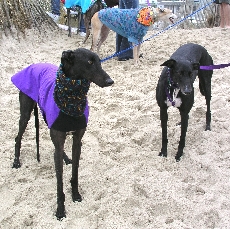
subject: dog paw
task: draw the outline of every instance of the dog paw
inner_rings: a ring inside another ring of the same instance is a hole
[[[176,162],[179,162],[181,160],[181,156],[175,156]]]
[[[81,202],[82,200],[82,198],[80,194],[78,193],[76,194],[72,193],[72,196],[73,202]]]
[[[60,219],[60,221],[64,218],[66,218],[65,208],[63,209],[64,208],[61,209],[57,208],[56,216],[59,221]]]
[[[210,125],[206,125],[205,131],[209,130],[210,132],[211,130]]]
[[[161,152],[157,155],[163,157],[167,157],[167,153],[163,153]]]
[[[15,158],[12,168],[16,168],[17,169],[21,167],[20,161],[16,159]]]
[[[71,164],[72,164],[72,160],[67,156],[65,152],[64,151],[63,159],[66,165]]]
[[[72,164],[72,160],[68,158],[64,158],[64,161],[66,165],[71,164]]]
[[[140,66],[141,64],[140,60],[138,59],[136,60],[134,60],[134,66]]]

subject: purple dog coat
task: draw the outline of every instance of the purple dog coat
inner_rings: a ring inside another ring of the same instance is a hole
[[[39,63],[37,64],[33,64],[14,75],[11,79],[13,83],[18,89],[31,98],[37,103],[44,118],[44,119],[48,126],[48,128],[53,128],[60,131],[66,132],[86,128],[87,125],[89,112],[88,104],[86,101],[86,106],[84,112],[84,114],[78,117],[74,117],[66,114],[60,110],[54,100],[54,93],[56,78],[58,67],[54,65],[46,63]]]

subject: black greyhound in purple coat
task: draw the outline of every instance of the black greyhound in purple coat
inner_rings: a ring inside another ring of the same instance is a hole
[[[210,106],[211,96],[211,81],[213,70],[200,70],[199,66],[203,65],[204,66],[213,65],[212,57],[210,56],[205,48],[197,44],[188,43],[182,46],[173,53],[169,60],[165,61],[161,66],[165,66],[160,76],[156,90],[156,99],[160,109],[160,116],[162,131],[162,147],[159,156],[167,157],[167,145],[168,141],[167,136],[167,125],[168,117],[167,110],[169,106],[174,106],[178,108],[181,116],[181,134],[177,153],[175,158],[178,162],[183,154],[183,150],[185,146],[185,140],[188,124],[189,113],[194,103],[194,92],[193,83],[197,75],[199,79],[199,88],[202,95],[205,96],[207,108],[206,115],[206,130],[210,130],[211,116]]]
[[[55,148],[54,158],[57,181],[57,209],[56,216],[59,220],[65,217],[65,195],[63,191],[63,159],[68,163],[72,163],[72,176],[71,180],[72,190],[72,197],[73,201],[81,201],[82,198],[78,191],[78,170],[81,151],[81,140],[86,130],[88,118],[88,109],[87,94],[91,81],[101,87],[106,87],[112,85],[113,81],[106,72],[102,69],[99,57],[94,53],[86,49],[80,48],[74,51],[69,50],[62,53],[61,64],[59,68],[54,65],[45,63],[33,64],[13,76],[12,81],[19,90],[20,114],[19,127],[19,131],[15,141],[15,156],[13,168],[18,168],[22,165],[19,160],[22,137],[30,118],[31,113],[34,108],[36,130],[38,127],[37,103],[50,130],[50,135]],[[72,155],[72,161],[68,158],[64,151],[64,146],[66,135],[70,130],[73,134]],[[39,162],[39,152],[37,158]],[[38,135],[38,129],[35,134]],[[36,136],[37,140],[38,145],[38,136]]]

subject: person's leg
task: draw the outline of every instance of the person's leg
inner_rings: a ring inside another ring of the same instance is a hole
[[[224,18],[223,7],[224,7],[222,2],[220,5],[220,27],[223,28],[224,28]]]
[[[60,0],[51,0],[51,12],[56,15],[59,15],[60,17]]]
[[[124,3],[124,8],[127,9],[135,8],[139,7],[139,0],[124,0],[123,3],[124,1],[123,5]]]
[[[51,0],[51,12],[45,12],[55,21],[53,22],[57,23],[59,22],[60,14],[60,0]]]
[[[120,52],[120,48],[122,40],[122,36],[118,34],[116,34],[116,53]],[[125,8],[124,1],[125,0],[119,0],[119,7],[120,9],[124,9]]]
[[[120,52],[121,51],[128,50],[124,52],[123,52],[120,54],[119,54],[118,58],[121,59],[133,59],[133,49],[129,49],[129,47],[132,47],[132,43],[128,41],[128,39],[124,37],[121,36]]]
[[[224,18],[224,24],[225,28],[230,28],[230,5],[227,3],[221,3],[224,4],[223,10]]]
[[[119,0],[119,8],[121,9],[125,9],[125,0]]]
[[[86,28],[85,27],[84,20],[83,13],[81,14],[80,27],[80,33],[83,33],[81,34],[86,33]]]
[[[118,59],[122,60],[129,59],[133,58],[133,49],[128,49],[129,47],[133,46],[132,45],[132,43],[128,41],[128,39],[118,34],[117,33],[116,40],[116,52],[119,52],[127,49],[128,50],[118,55]],[[139,0],[120,0],[119,3],[119,8],[124,9],[137,8],[139,5]]]
[[[120,47],[122,40],[122,36],[118,34],[116,34],[116,53],[120,52]]]

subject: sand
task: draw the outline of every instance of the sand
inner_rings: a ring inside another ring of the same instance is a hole
[[[71,38],[67,36],[67,32],[47,32],[39,37],[33,35],[32,31],[28,32],[26,39],[3,38],[0,42],[1,48],[0,65],[1,63],[0,82],[1,93],[0,100],[1,161],[0,180],[0,228],[46,228],[55,229],[64,228],[68,229],[77,228],[83,229],[100,228],[132,229],[136,228],[167,229],[182,229],[230,228],[230,123],[229,119],[230,107],[230,67],[214,71],[212,83],[212,97],[211,104],[212,116],[211,131],[205,131],[205,115],[206,109],[205,100],[198,90],[198,80],[195,81],[195,102],[191,111],[184,155],[179,163],[174,160],[180,134],[180,127],[175,124],[181,120],[177,108],[169,108],[168,136],[169,140],[167,159],[158,156],[161,146],[161,131],[158,106],[154,95],[158,78],[162,69],[161,65],[180,45],[190,42],[196,43],[204,46],[212,56],[215,64],[230,63],[230,29],[209,28],[192,30],[172,29],[158,35],[143,43],[141,50],[143,57],[139,66],[134,66],[132,61],[121,62],[111,59],[101,64],[115,82],[112,87],[102,89],[92,83],[88,95],[90,110],[90,117],[87,131],[84,136],[80,164],[79,187],[84,200],[80,203],[72,203],[70,182],[71,174],[71,166],[64,165],[64,189],[66,196],[66,218],[59,222],[55,217],[56,205],[56,181],[53,158],[54,148],[51,142],[48,129],[40,115],[40,140],[41,162],[36,162],[36,149],[34,120],[32,116],[23,138],[21,152],[22,168],[12,169],[14,154],[14,142],[18,129],[19,110],[18,91],[11,82],[11,76],[31,63],[48,62],[59,65],[62,51],[82,47],[90,48],[91,39],[82,45],[83,38],[75,34]],[[111,32],[108,39],[101,49],[101,58],[107,57],[115,53],[115,34]],[[65,144],[67,154],[71,157],[71,138],[69,135]],[[151,37],[155,32],[150,30],[145,38]]]

